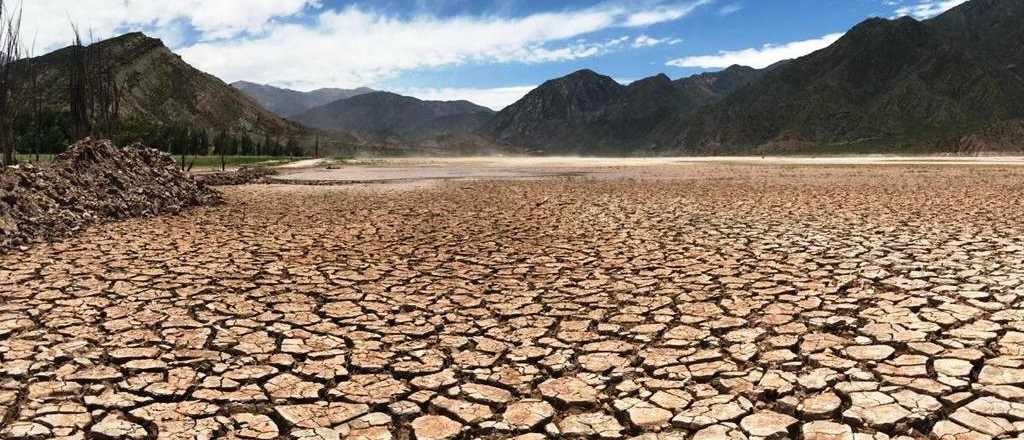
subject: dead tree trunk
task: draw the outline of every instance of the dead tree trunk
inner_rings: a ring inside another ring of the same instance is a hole
[[[114,61],[101,44],[93,43],[86,46],[76,25],[72,24],[74,39],[68,67],[69,79],[68,87],[71,118],[71,136],[77,140],[89,136],[96,138],[113,139],[119,132],[121,90],[117,81]]]
[[[29,78],[28,83],[27,100],[29,104],[31,118],[30,123],[33,151],[35,155],[35,161],[39,163],[41,151],[43,148],[43,134],[44,126],[42,112],[42,101],[40,86],[39,82],[40,70],[39,66],[35,59],[35,42],[34,40],[27,55],[28,61],[27,67]]]
[[[118,120],[120,96],[113,64],[113,60],[109,59],[105,49],[99,45],[93,43],[90,47],[93,64],[90,75],[93,90],[94,136],[100,138],[113,139],[118,131]]]
[[[72,29],[74,37],[70,55],[68,59],[68,95],[70,110],[70,135],[73,142],[89,136],[92,131],[90,113],[92,107],[88,76],[90,63],[88,50],[83,44],[79,30],[76,25],[72,24]]]
[[[20,10],[16,12],[5,7],[4,0],[0,0],[0,151],[2,151],[2,162],[3,166],[12,165],[16,162],[13,127],[17,112],[12,97],[15,91],[13,72],[15,62],[19,60],[21,56],[20,34],[21,20]]]

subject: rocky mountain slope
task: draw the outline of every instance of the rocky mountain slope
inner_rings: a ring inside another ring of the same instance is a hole
[[[243,81],[231,83],[231,86],[241,91],[258,102],[265,108],[278,115],[286,118],[298,115],[313,108],[328,104],[335,101],[373,92],[376,90],[363,87],[353,89],[323,88],[307,92],[299,91]]]
[[[1004,67],[1020,77],[1024,77],[1024,26],[1021,21],[1024,17],[1024,2],[1017,0],[974,0],[949,11],[928,22],[930,28],[951,40],[955,40],[980,56],[989,60],[997,66]]]
[[[480,130],[502,144],[517,145],[555,153],[570,153],[613,152],[624,149],[649,148],[653,146],[648,135],[660,125],[677,115],[687,114],[719,99],[760,76],[761,72],[751,68],[735,66],[721,72],[701,74],[673,81],[663,74],[637,81],[628,85],[621,85],[609,77],[587,70],[578,71],[567,76],[546,82],[519,101],[500,112]]]
[[[121,115],[126,121],[135,120],[159,124],[182,124],[217,131],[228,131],[258,135],[285,136],[303,132],[303,128],[266,110],[255,101],[215,77],[192,67],[171,51],[158,39],[148,37],[141,33],[131,33],[96,43],[105,53],[121,87]],[[72,53],[69,47],[32,59],[40,72],[40,84],[45,85],[39,92],[45,107],[57,111],[66,111],[68,107],[67,97],[68,71],[65,67]]]
[[[865,20],[829,48],[761,70],[739,67],[672,81],[661,75],[624,86],[594,72],[582,71],[546,83],[500,113],[480,131],[505,145],[519,145],[552,152],[613,153],[720,153],[806,151],[848,152],[869,151],[963,151],[1020,149],[1024,140],[1016,136],[1024,122],[1024,1],[1017,0],[973,0],[925,22],[910,18]]]
[[[474,132],[494,115],[493,110],[465,101],[425,101],[388,92],[375,92],[337,101],[310,110],[296,116],[291,119],[312,128],[336,131],[340,130],[383,138],[396,138],[407,141],[414,141],[442,135],[467,134]]]
[[[967,29],[945,24],[939,31],[939,19],[921,22],[906,17],[895,20],[871,19],[858,25],[830,47],[794,61],[765,74],[760,80],[697,113],[679,117],[659,129],[657,141],[666,148],[708,152],[753,147],[768,151],[802,150],[824,145],[847,149],[888,145],[897,148],[913,146],[934,149],[956,149],[960,136],[980,130],[993,123],[1021,117],[1024,113],[1024,82],[997,54],[1008,55],[994,48],[990,55],[972,46],[966,37],[974,26],[986,26],[979,21]],[[977,7],[983,3],[969,4],[962,8]]]

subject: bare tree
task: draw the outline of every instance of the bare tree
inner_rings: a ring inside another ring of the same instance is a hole
[[[92,85],[93,100],[94,136],[106,139],[113,139],[119,130],[119,113],[120,91],[117,83],[113,60],[109,59],[109,55],[102,45],[92,44],[89,49],[93,52],[91,57],[94,62],[90,74]]]
[[[70,108],[70,135],[74,141],[87,137],[92,131],[90,115],[92,104],[88,75],[90,68],[89,52],[84,45],[77,25],[71,24],[74,37],[70,56],[68,60],[68,96]]]
[[[98,138],[113,138],[119,131],[120,99],[120,89],[117,82],[113,63],[103,45],[95,43],[95,39],[89,38],[94,42],[88,45],[84,44],[78,27],[72,22],[73,40],[68,68],[68,95],[70,107],[71,135],[76,139],[92,136]]]
[[[27,54],[27,60],[26,67],[28,78],[28,87],[26,100],[29,107],[30,117],[30,127],[32,139],[32,146],[36,162],[40,161],[40,154],[43,147],[42,142],[42,135],[44,128],[42,117],[42,108],[43,100],[39,82],[40,70],[37,60],[35,60],[35,48],[36,42],[34,38]]]
[[[12,97],[15,91],[13,73],[14,65],[22,56],[20,40],[21,14],[20,6],[16,11],[6,6],[4,0],[0,0],[0,151],[2,151],[2,164],[6,166],[15,163],[15,151],[13,127],[17,112]]]

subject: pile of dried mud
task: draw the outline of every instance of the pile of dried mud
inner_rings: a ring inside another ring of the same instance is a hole
[[[123,148],[115,147],[111,142],[86,139],[73,145],[50,164],[40,167],[28,165],[0,170],[0,251],[25,243],[65,236],[88,225],[102,221],[180,212],[186,208],[220,203],[220,194],[179,170],[170,156],[163,152],[136,144]]]
[[[195,177],[197,181],[205,185],[214,186],[243,185],[257,183],[268,183],[269,177],[277,174],[276,170],[269,168],[264,168],[260,167],[254,168],[244,167],[237,170],[204,174],[200,174]]]

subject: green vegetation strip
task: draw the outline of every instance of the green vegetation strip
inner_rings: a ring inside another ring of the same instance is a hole
[[[229,167],[244,165],[255,166],[274,166],[309,158],[305,157],[277,156],[223,156],[224,164]],[[194,167],[220,167],[222,158],[219,156],[185,156],[186,163],[194,163]],[[19,163],[47,163],[53,161],[54,154],[18,154],[17,159]],[[181,156],[174,156],[176,162],[181,161]]]

